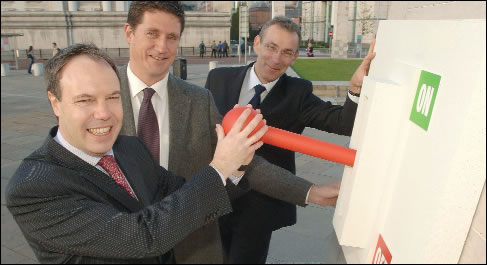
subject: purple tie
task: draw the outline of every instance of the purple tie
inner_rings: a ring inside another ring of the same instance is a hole
[[[160,147],[159,132],[159,128],[156,114],[154,110],[153,106],[151,102],[151,98],[155,92],[155,90],[149,87],[143,90],[144,96],[139,113],[138,124],[138,137],[143,141],[150,151],[153,156],[154,160],[160,163],[159,156]]]
[[[127,181],[116,162],[113,156],[111,155],[104,155],[103,158],[99,160],[98,165],[99,165],[108,172],[108,173],[114,180],[114,181],[130,194],[132,197],[136,198],[135,194],[134,193],[129,186]]]

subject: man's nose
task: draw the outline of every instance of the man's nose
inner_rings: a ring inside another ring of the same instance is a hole
[[[157,40],[154,49],[159,53],[166,53],[167,51],[167,42],[166,38],[161,38]]]
[[[100,103],[96,105],[96,108],[94,112],[94,118],[98,120],[108,120],[111,116],[111,112],[107,102],[100,102]]]

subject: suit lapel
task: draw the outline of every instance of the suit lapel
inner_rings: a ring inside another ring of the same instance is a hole
[[[228,88],[228,93],[226,102],[228,102],[224,111],[223,115],[225,114],[233,108],[235,104],[238,104],[240,93],[242,88],[243,82],[246,76],[246,74],[249,68],[252,67],[253,63],[250,64],[246,66],[240,67],[237,69],[238,73],[236,79],[229,79],[227,84],[226,82],[226,84]]]
[[[117,147],[117,141],[114,145],[113,149],[117,162],[130,184],[136,195],[138,199],[138,205],[139,209],[140,209],[151,204],[151,200],[150,195],[145,190],[144,176],[141,176],[140,172],[138,169],[139,166],[131,158],[129,153],[120,152]]]
[[[264,116],[265,119],[267,115],[272,115],[274,110],[278,109],[276,107],[283,102],[286,96],[285,94],[285,90],[283,86],[285,82],[285,79],[287,75],[284,73],[279,79],[271,90],[270,92],[264,99],[261,103],[260,107],[261,111]]]
[[[169,155],[168,170],[177,172],[176,169],[180,163],[185,163],[176,159],[180,157],[178,153],[185,144],[186,134],[188,126],[190,126],[189,115],[191,108],[191,99],[185,92],[186,88],[184,83],[178,80],[170,74],[169,75],[167,88],[168,90],[169,114]]]
[[[125,65],[119,68],[119,72],[121,81],[121,95],[123,111],[123,118],[122,127],[120,133],[121,135],[136,136],[136,132],[134,116],[132,107],[130,90],[129,85],[127,74],[127,69],[128,65]]]
[[[111,197],[132,211],[137,211],[141,209],[138,201],[130,196],[131,195],[118,185],[112,178],[73,154],[58,143],[53,138],[57,132],[57,125],[51,131],[47,141],[47,148],[46,160],[72,170],[80,173],[79,175],[89,181],[102,190]]]

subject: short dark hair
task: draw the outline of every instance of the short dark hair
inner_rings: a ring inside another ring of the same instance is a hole
[[[57,46],[56,42],[53,42],[52,44]]]
[[[128,13],[127,22],[134,31],[136,26],[141,23],[142,18],[145,12],[157,11],[161,11],[169,13],[174,15],[180,19],[181,29],[180,33],[182,34],[185,26],[185,16],[184,9],[180,1],[132,1]]]
[[[263,38],[265,34],[265,32],[269,27],[273,25],[277,25],[291,33],[295,32],[298,36],[298,40],[299,38],[298,44],[302,41],[301,34],[300,26],[298,25],[292,20],[286,17],[282,16],[277,16],[265,23],[262,27],[259,34],[261,38]]]
[[[105,53],[93,44],[89,43],[90,44],[77,44],[73,45],[61,50],[57,55],[48,60],[45,70],[45,74],[44,76],[47,88],[47,91],[52,93],[60,102],[61,100],[61,91],[59,82],[60,78],[60,74],[63,68],[69,61],[78,56],[86,55],[96,61],[105,62],[114,70],[116,74],[119,81],[120,81],[120,78],[118,70],[113,60]]]

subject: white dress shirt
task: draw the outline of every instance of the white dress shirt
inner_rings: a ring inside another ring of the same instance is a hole
[[[149,86],[139,79],[131,70],[129,62],[127,69],[127,74],[130,91],[132,107],[133,111],[136,131],[138,132],[138,121],[140,108],[144,97],[143,89],[150,87],[155,90],[151,100],[158,122],[160,145],[160,165],[165,168],[168,169],[169,149],[169,116],[168,99],[167,88],[168,74],[161,80],[151,86]]]
[[[255,72],[255,63],[249,70],[246,75],[243,82],[239,98],[238,104],[242,106],[246,106],[253,97],[255,95],[255,91],[254,87],[260,84],[265,87],[266,90],[261,93],[260,97],[262,102],[280,78],[266,84],[262,84]]]
[[[110,176],[110,174],[101,167],[98,163],[103,157],[105,155],[110,155],[114,156],[113,149],[111,149],[106,153],[102,156],[94,156],[90,155],[79,149],[73,146],[67,141],[65,139],[62,135],[61,131],[58,128],[58,131],[55,137],[54,136],[54,140],[65,148],[72,153],[77,156],[84,161],[91,165],[95,167],[107,175]],[[122,170],[120,170],[120,171],[128,184],[129,187],[132,191],[135,196],[136,196],[129,182],[126,178]]]
[[[138,121],[140,108],[143,100],[144,95],[143,90],[148,87],[156,90],[151,99],[152,104],[157,118],[159,130],[160,148],[160,165],[168,170],[169,148],[169,111],[167,86],[169,73],[161,80],[151,86],[149,86],[137,77],[131,70],[129,61],[127,69],[127,74],[131,98],[132,107],[134,116],[136,131],[138,131]],[[224,176],[215,168],[214,168],[220,176],[225,186],[226,186],[226,182]],[[232,177],[231,180],[236,186],[241,178]]]

